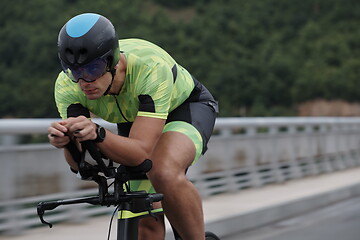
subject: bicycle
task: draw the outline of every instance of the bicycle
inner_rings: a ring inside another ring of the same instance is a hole
[[[68,205],[84,203],[95,205],[108,206],[106,207],[114,206],[115,210],[111,218],[111,222],[116,212],[118,212],[117,235],[117,240],[138,240],[138,227],[140,218],[147,217],[152,217],[156,218],[158,214],[163,214],[163,208],[153,209],[153,203],[163,200],[163,194],[159,193],[149,193],[145,191],[131,191],[129,184],[132,180],[144,179],[147,172],[152,168],[152,161],[148,159],[136,167],[130,167],[122,165],[115,167],[111,164],[105,164],[101,155],[93,141],[86,141],[81,143],[83,151],[80,162],[78,164],[79,168],[79,172],[83,179],[90,179],[94,181],[98,184],[98,195],[96,196],[61,200],[44,202],[40,202],[37,207],[37,213],[42,223],[47,225],[51,228],[52,224],[44,220],[45,211],[54,209],[62,205]],[[97,165],[91,165],[85,161],[85,149],[89,152],[90,156],[94,159]],[[206,240],[220,240],[213,232],[205,232]],[[181,240],[180,236],[172,226],[175,240]],[[108,240],[110,239],[111,225],[110,225],[108,235]],[[113,192],[109,192],[110,185],[113,185]],[[73,142],[69,147],[70,149],[75,147]],[[114,180],[109,184],[109,180]]]

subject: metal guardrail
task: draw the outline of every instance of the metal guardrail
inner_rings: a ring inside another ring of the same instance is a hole
[[[265,127],[288,126],[313,126],[317,125],[321,126],[340,125],[347,125],[351,124],[360,125],[360,117],[263,117],[254,117],[252,118],[218,118],[215,125],[215,129],[233,129],[253,127]],[[55,118],[40,119],[36,118],[29,118],[27,119],[0,119],[0,134],[21,134],[44,133],[53,121],[58,121],[61,119]],[[96,122],[103,125],[108,128],[115,129],[116,125],[100,119],[92,119]]]
[[[38,226],[42,225],[37,216],[36,207],[39,202],[45,201],[49,201],[68,198],[74,198],[88,196],[92,196],[97,194],[97,189],[92,189],[88,190],[85,190],[73,192],[68,192],[32,197],[0,202],[0,233],[12,234],[16,234],[25,229],[34,226]],[[48,220],[54,223],[63,221],[80,222],[90,216],[109,214],[114,210],[106,207],[96,207],[85,204],[80,204],[76,206],[63,206],[55,210],[51,213],[44,217]]]
[[[231,191],[239,191],[243,189],[315,175],[328,173],[360,165],[360,118],[219,118],[216,123],[214,135],[209,144],[209,149],[205,156],[190,168],[188,175],[197,187],[203,197]],[[96,189],[86,190],[76,190],[73,178],[69,179],[68,170],[63,166],[48,168],[45,172],[42,167],[63,161],[62,157],[58,150],[47,144],[22,146],[9,144],[0,146],[0,161],[6,164],[7,168],[0,168],[0,180],[3,184],[0,190],[0,199],[10,192],[1,193],[3,186],[11,186],[10,197],[0,200],[0,233],[17,233],[26,228],[39,225],[36,215],[36,204],[41,201],[96,194]],[[72,186],[70,190],[66,187],[57,194],[49,194],[32,197],[19,198],[14,189],[21,189],[19,182],[27,184],[28,176],[17,175],[26,171],[16,171],[21,167],[39,176],[51,170],[51,175],[58,175],[58,180]],[[50,123],[59,119],[0,119],[0,137],[13,136],[24,134],[45,134]],[[50,221],[59,221],[80,220],[85,216],[110,213],[110,209],[84,206],[71,206],[62,208],[49,217]],[[112,130],[116,129],[115,125],[95,118],[95,121]],[[41,160],[48,157],[52,159],[41,162]],[[1,179],[2,175],[7,178]]]

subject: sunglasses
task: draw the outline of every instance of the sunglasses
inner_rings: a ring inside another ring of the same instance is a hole
[[[105,59],[101,58],[97,58],[84,66],[76,68],[69,67],[69,66],[65,64],[61,64],[63,65],[63,70],[67,75],[73,82],[78,83],[80,79],[84,80],[86,82],[93,82],[104,75],[107,71],[107,62]]]

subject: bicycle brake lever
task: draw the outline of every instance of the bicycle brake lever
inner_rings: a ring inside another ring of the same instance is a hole
[[[42,224],[45,224],[49,226],[49,228],[52,228],[53,225],[50,223],[44,220],[43,215],[44,217],[45,211],[43,207],[42,203],[39,203],[37,207],[37,213],[39,217]]]
[[[44,211],[40,213],[38,209],[38,215],[42,224],[45,224],[49,226],[49,228],[52,228],[53,225],[50,223],[44,220],[43,215],[44,217]]]

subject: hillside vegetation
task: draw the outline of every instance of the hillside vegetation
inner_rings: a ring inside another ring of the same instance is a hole
[[[219,1],[211,0],[189,1],[141,0],[97,1],[63,0],[18,0],[13,3],[8,1],[3,4],[0,16],[0,90],[0,117],[58,117],[53,98],[53,84],[61,68],[57,56],[57,34],[64,23],[73,16],[85,12],[96,12],[107,16],[114,24],[121,38],[137,37],[150,40],[166,49],[176,59],[211,90],[220,102],[222,116],[266,116],[297,115],[297,107],[302,103],[317,99],[332,100],[340,100],[352,103],[360,102],[359,78],[360,74],[360,2],[355,0],[304,0],[300,1],[278,0],[257,1],[247,0],[229,0]]]

